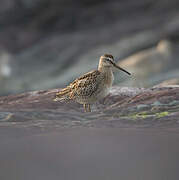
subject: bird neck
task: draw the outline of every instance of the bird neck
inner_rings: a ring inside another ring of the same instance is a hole
[[[109,87],[111,87],[114,79],[113,74],[112,67],[106,66],[99,66],[98,69],[98,71],[102,73],[104,77],[104,83]]]
[[[99,63],[98,67],[98,71],[103,72],[111,72],[112,71],[112,67],[110,66],[105,66],[104,64],[100,63]]]

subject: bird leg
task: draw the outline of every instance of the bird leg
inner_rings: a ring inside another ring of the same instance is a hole
[[[84,110],[86,113],[87,111],[87,104],[83,104]]]
[[[90,104],[83,104],[84,110],[86,112],[91,112]]]
[[[88,106],[88,112],[91,112],[91,108],[89,103]]]

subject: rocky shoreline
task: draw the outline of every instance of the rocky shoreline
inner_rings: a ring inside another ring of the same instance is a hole
[[[21,94],[6,96],[0,98],[0,113],[1,121],[0,126],[17,126],[19,127],[28,126],[26,127],[35,126],[40,129],[48,128],[81,127],[127,127],[149,127],[156,128],[154,127],[171,128],[179,128],[179,123],[178,119],[179,113],[179,87],[159,87],[147,89],[141,88],[127,88],[114,86],[111,90],[110,95],[100,102],[92,106],[92,113],[84,113],[82,106],[72,101],[67,103],[63,102],[53,102],[54,94],[60,89],[56,89],[41,91],[34,91]]]

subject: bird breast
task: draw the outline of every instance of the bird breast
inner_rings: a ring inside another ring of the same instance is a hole
[[[112,70],[109,71],[104,74],[104,83],[107,88],[110,88],[111,87],[114,80],[114,78]]]
[[[100,92],[98,92],[98,99],[101,99],[107,96],[108,95],[113,82],[114,78],[112,71],[111,72],[105,73],[103,82],[101,84],[101,88],[99,88],[100,90]]]

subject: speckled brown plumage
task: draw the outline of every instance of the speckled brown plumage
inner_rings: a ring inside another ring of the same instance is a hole
[[[70,85],[63,89],[59,92],[56,95],[57,98],[61,98],[68,100],[68,99],[75,100],[78,102],[83,104],[83,102],[89,101],[89,98],[93,96],[97,90],[100,85],[99,81],[103,81],[104,77],[102,77],[100,72],[98,70],[94,70],[81,76],[75,80],[71,83],[70,84]],[[93,98],[91,98],[91,101],[93,101]]]
[[[86,111],[91,111],[90,107],[90,103],[91,104],[105,97],[109,92],[109,90],[112,85],[113,80],[113,76],[112,67],[116,65],[113,59],[113,56],[108,54],[104,54],[106,55],[101,56],[100,61],[98,66],[98,70],[94,70],[83,75],[75,80],[69,85],[65,88],[60,91],[61,92],[56,93],[56,98],[54,99],[55,101],[62,100],[74,100],[79,103],[84,105],[85,112]],[[120,68],[122,71],[123,69],[119,67],[116,68]]]

